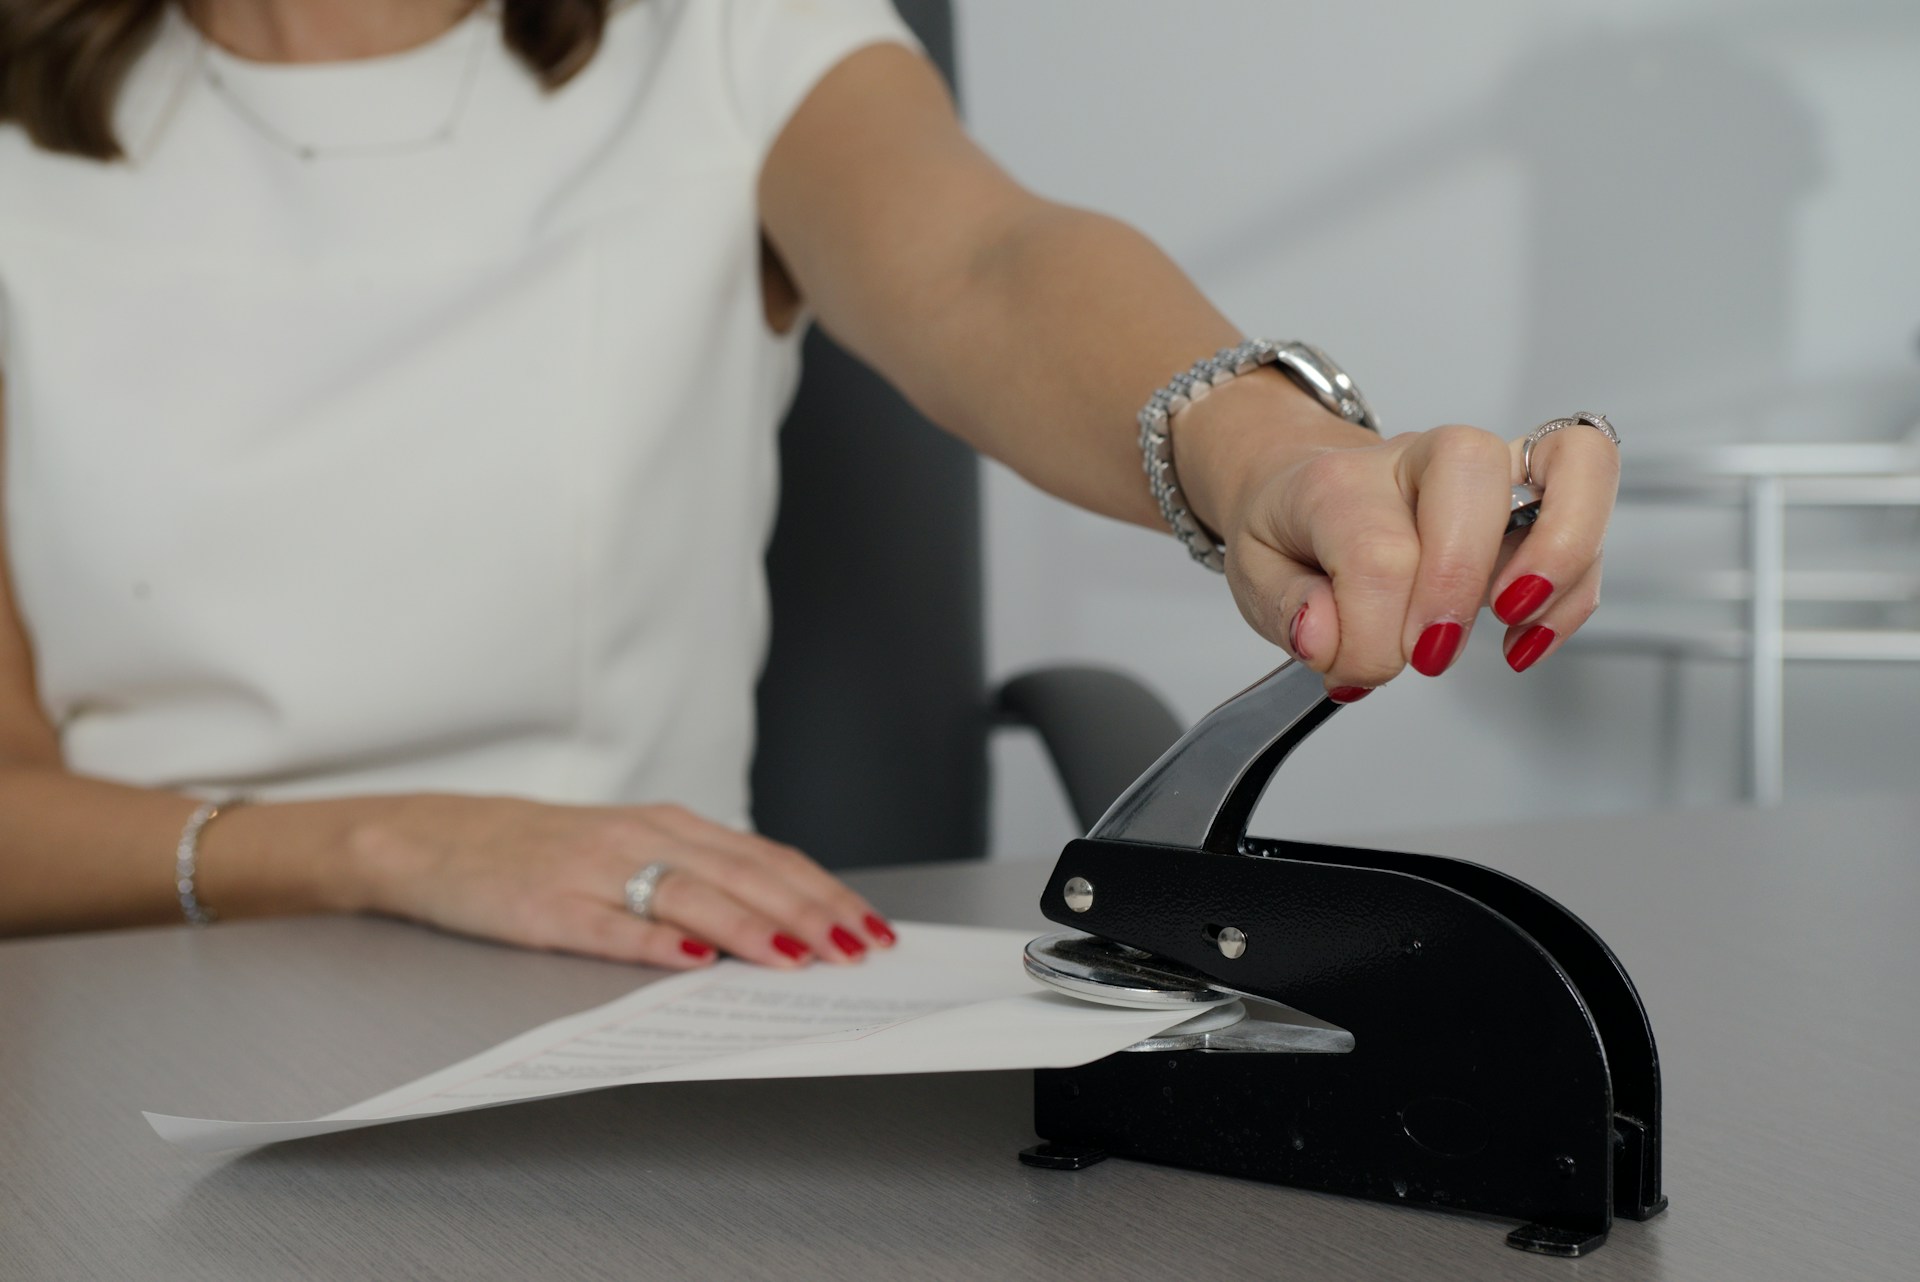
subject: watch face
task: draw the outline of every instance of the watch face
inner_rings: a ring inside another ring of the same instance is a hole
[[[1297,341],[1275,347],[1274,356],[1277,365],[1295,379],[1297,383],[1316,397],[1324,407],[1348,421],[1376,432],[1380,430],[1372,409],[1351,378],[1323,352],[1309,344]]]

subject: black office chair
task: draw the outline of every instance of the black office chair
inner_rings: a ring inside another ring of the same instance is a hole
[[[804,377],[781,437],[782,501],[768,559],[772,604],[771,654],[758,691],[759,738],[751,776],[758,829],[838,868],[981,856],[986,850],[989,791],[987,739],[995,725],[1025,725],[1040,731],[1083,829],[1181,732],[1179,721],[1155,695],[1124,674],[1093,668],[1055,668],[1024,674],[990,695],[985,680],[979,463],[970,450],[926,421],[872,371],[816,330],[806,340]],[[952,7],[944,0],[897,0],[899,9],[953,83]]]

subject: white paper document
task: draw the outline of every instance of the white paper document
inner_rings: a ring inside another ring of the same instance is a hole
[[[1062,1067],[1086,1063],[1156,1034],[1192,1013],[1101,1007],[1037,989],[1021,965],[1026,932],[902,922],[897,945],[850,966],[818,964],[796,971],[773,971],[733,960],[654,982],[603,1006],[548,1023],[443,1070],[322,1118],[272,1122],[244,1122],[144,1114],[161,1137],[199,1152],[242,1147],[624,1085],[679,1081],[864,1075]]]

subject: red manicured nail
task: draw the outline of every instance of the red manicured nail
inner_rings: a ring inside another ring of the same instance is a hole
[[[1332,701],[1342,704],[1348,704],[1359,700],[1372,692],[1371,688],[1352,686],[1333,688],[1328,692],[1328,696]]]
[[[780,932],[773,937],[772,944],[774,948],[791,959],[798,961],[810,956],[808,947],[799,940]]]
[[[1518,623],[1534,614],[1551,596],[1554,590],[1551,582],[1542,576],[1530,574],[1515,580],[1496,599],[1493,609],[1495,614],[1501,621],[1510,625]]]
[[[1308,612],[1308,606],[1303,604],[1296,613],[1290,626],[1289,637],[1289,647],[1296,658],[1304,662],[1310,662],[1310,657],[1303,649],[1300,640],[1301,629]]]
[[[867,946],[843,926],[835,925],[830,932],[830,937],[836,946],[849,957],[859,957],[867,950]]]
[[[863,924],[868,933],[883,944],[890,946],[897,941],[896,933],[885,920],[874,914],[868,913],[863,920]]]
[[[710,946],[697,940],[683,939],[679,946],[683,953],[697,960],[704,960],[713,955],[714,949]]]
[[[1438,622],[1428,626],[1417,641],[1410,661],[1415,670],[1428,677],[1438,676],[1450,665],[1459,650],[1464,630],[1458,622]]]
[[[1553,630],[1542,625],[1536,625],[1523,632],[1507,653],[1506,660],[1514,672],[1522,672],[1536,662],[1555,641],[1557,635]]]

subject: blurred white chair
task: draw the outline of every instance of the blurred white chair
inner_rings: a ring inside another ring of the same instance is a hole
[[[1671,661],[1700,658],[1745,664],[1744,791],[1755,803],[1774,804],[1783,796],[1783,696],[1787,665],[1797,661],[1859,663],[1920,662],[1920,426],[1902,442],[1867,444],[1749,444],[1650,454],[1628,451],[1620,494],[1622,505],[1657,504],[1738,514],[1744,527],[1742,565],[1693,573],[1668,568],[1628,581],[1617,595],[1609,579],[1608,607],[1572,640],[1580,648],[1659,654]],[[1828,540],[1821,554],[1844,563],[1789,569],[1787,517],[1789,509],[1915,509],[1913,525],[1882,545],[1861,538]],[[1717,621],[1700,607],[1718,604],[1723,616]],[[1808,626],[1806,616],[1819,616],[1822,626]]]

